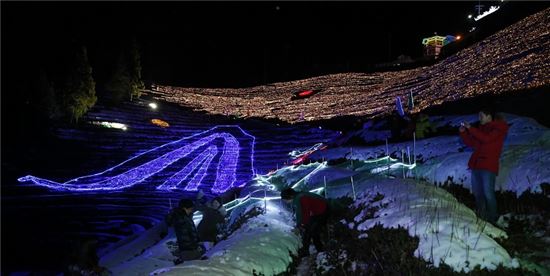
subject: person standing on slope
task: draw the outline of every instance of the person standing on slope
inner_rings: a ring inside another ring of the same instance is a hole
[[[498,217],[497,210],[497,205],[494,188],[495,184],[495,179],[499,169],[499,160],[505,138],[509,127],[502,117],[498,115],[491,109],[482,109],[479,113],[480,127],[474,127],[464,121],[459,129],[460,136],[466,145],[472,147],[474,151],[469,159],[468,166],[471,171],[471,177],[472,191],[476,200],[477,211],[480,216],[495,225]]]

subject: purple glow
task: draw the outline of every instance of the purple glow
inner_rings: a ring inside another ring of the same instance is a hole
[[[210,153],[203,158],[203,159],[199,161],[202,163],[200,168],[199,170],[191,180],[187,186],[186,185],[185,190],[190,191],[197,191],[198,187],[201,183],[206,174],[206,172],[211,162],[214,157],[218,152],[217,148],[213,147]],[[230,188],[233,183],[226,183],[225,189],[224,191]],[[235,174],[235,170],[231,173]]]
[[[200,155],[196,157],[186,166],[181,170],[172,176],[166,181],[161,185],[156,188],[162,190],[171,190],[176,188],[181,183],[200,165],[201,165],[199,172],[194,176],[193,181],[202,171],[202,176],[199,181],[204,177],[205,172],[213,158],[217,153],[218,151],[216,146],[210,146],[207,150],[203,151]],[[193,187],[191,183],[186,186],[185,190],[196,191],[199,183],[195,183]]]
[[[18,179],[19,182],[30,181],[37,185],[57,190],[76,191],[102,191],[117,190],[133,186],[156,174],[202,147],[210,145],[207,149],[202,152],[181,170],[173,175],[156,189],[165,190],[177,189],[178,185],[187,179],[196,168],[200,166],[199,170],[189,182],[184,190],[193,191],[197,190],[206,174],[209,165],[218,152],[218,147],[212,144],[215,139],[220,138],[224,140],[223,152],[218,163],[215,182],[211,190],[215,193],[222,193],[233,187],[241,187],[247,182],[236,183],[236,172],[239,161],[239,154],[240,148],[238,140],[228,132],[214,132],[219,128],[236,128],[252,139],[250,154],[251,173],[254,173],[253,163],[255,138],[237,126],[217,126],[209,130],[175,141],[165,144],[142,153],[100,173],[84,176],[60,183],[29,175]],[[154,159],[133,167],[121,173],[114,175],[115,169],[123,170],[122,165],[137,161],[148,154],[155,155]],[[199,140],[174,149],[167,148],[196,137]],[[170,150],[159,157],[154,153],[166,149]],[[208,135],[209,131],[213,133]]]
[[[211,190],[215,193],[222,193],[228,190],[230,186],[232,186],[236,179],[235,173],[237,166],[237,162],[239,155],[239,150],[240,150],[238,141],[233,136],[223,133],[222,135],[226,143],[224,147],[224,151],[218,164],[217,171],[217,175],[215,183]],[[231,183],[229,186],[225,183]]]

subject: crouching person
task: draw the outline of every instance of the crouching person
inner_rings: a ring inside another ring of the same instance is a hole
[[[204,249],[199,244],[199,240],[196,228],[192,217],[194,204],[192,200],[188,199],[182,199],[179,203],[178,207],[171,211],[166,217],[166,221],[169,226],[173,226],[176,234],[179,252],[178,253],[178,259],[174,260],[175,265],[187,260],[193,260],[201,258],[202,254],[204,253]]]
[[[303,246],[298,253],[300,257],[309,256],[309,250],[311,239],[318,253],[323,251],[324,247],[321,241],[321,232],[326,228],[329,208],[328,201],[323,197],[317,194],[309,192],[297,192],[291,188],[287,188],[281,192],[281,198],[293,206],[296,216],[296,224],[302,234],[302,242]]]
[[[218,237],[225,224],[225,217],[227,213],[223,205],[222,199],[220,197],[216,197],[209,201],[203,201],[204,195],[201,190],[197,197],[196,205],[196,209],[202,213],[202,219],[198,225],[197,230],[198,230],[199,240],[204,246],[207,251],[214,245],[218,242]]]

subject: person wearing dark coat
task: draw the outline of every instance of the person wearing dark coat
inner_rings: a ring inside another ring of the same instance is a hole
[[[207,242],[215,244],[218,240],[218,236],[219,232],[225,222],[226,211],[223,205],[220,197],[217,197],[208,202],[201,202],[201,194],[200,192],[197,200],[196,209],[202,213],[202,219],[199,224],[197,228],[199,237],[199,241],[203,242]]]
[[[192,200],[188,199],[181,199],[178,206],[167,215],[166,220],[167,224],[174,227],[179,250],[179,260],[176,260],[176,263],[187,260],[199,259],[204,252],[204,249],[199,244],[198,233],[192,218],[194,205]]]
[[[475,128],[468,123],[463,123],[459,130],[460,136],[466,145],[472,147],[474,151],[469,160],[468,166],[471,171],[472,191],[475,197],[477,210],[478,214],[483,218],[492,223],[496,223],[498,217],[497,210],[497,205],[494,188],[495,184],[495,179],[499,169],[499,160],[505,138],[509,128],[506,122],[499,117],[496,116],[495,112],[486,109],[479,112],[480,126]]]
[[[296,217],[296,223],[298,228],[302,234],[302,242],[303,246],[298,254],[303,257],[309,255],[309,248],[312,239],[317,252],[323,251],[323,245],[320,238],[321,231],[326,227],[327,223],[329,208],[328,201],[323,197],[317,194],[309,192],[297,192],[291,188],[287,188],[281,192],[281,198],[292,205],[294,209]]]

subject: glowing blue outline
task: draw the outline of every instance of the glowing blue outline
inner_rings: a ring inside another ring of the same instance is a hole
[[[206,166],[208,166],[212,160],[214,156],[218,153],[217,146],[211,146],[206,150],[204,151],[196,157],[186,166],[184,168],[173,175],[167,180],[162,184],[155,189],[160,190],[164,190],[166,191],[174,189],[186,179],[200,164],[202,169],[205,165],[205,160],[207,160]],[[203,177],[201,177],[201,181],[204,176],[205,172],[203,172]],[[195,178],[196,177],[199,173],[195,174]],[[188,186],[184,189],[188,190]]]
[[[76,184],[77,181],[84,181],[111,171],[121,166],[146,154],[206,133],[222,127],[237,127],[243,134],[252,138],[252,144],[250,157],[251,171],[253,176],[255,171],[254,167],[255,137],[247,132],[237,125],[218,125],[208,130],[174,141],[170,142],[146,151],[127,160],[102,172],[79,177],[62,183],[40,178],[30,175],[18,178],[18,182],[23,182],[30,181],[37,185],[46,187],[57,190],[80,191],[106,191],[123,189],[134,185],[161,171],[178,160],[186,156],[198,148],[218,137],[223,137],[239,149],[234,152],[236,158],[238,158],[240,150],[237,139],[228,133],[215,133],[209,136],[205,137],[206,141],[200,140],[164,154],[163,155],[125,172],[96,183],[80,184]],[[212,188],[212,192],[219,193],[224,192],[233,187],[243,187],[247,182],[239,183],[235,183],[236,179],[237,160],[231,160],[231,156],[227,156],[224,151],[218,165],[217,175],[215,184]],[[220,173],[220,169],[224,171],[235,169],[230,177],[230,185],[223,185],[219,184],[227,177],[224,173]],[[151,163],[161,163],[157,165],[160,169],[153,169],[153,173],[140,174],[147,166],[151,166]],[[133,180],[123,184],[122,178],[129,174]],[[224,160],[235,165],[227,166],[221,164]],[[173,156],[180,157],[174,161]],[[105,186],[105,182],[110,183]]]

